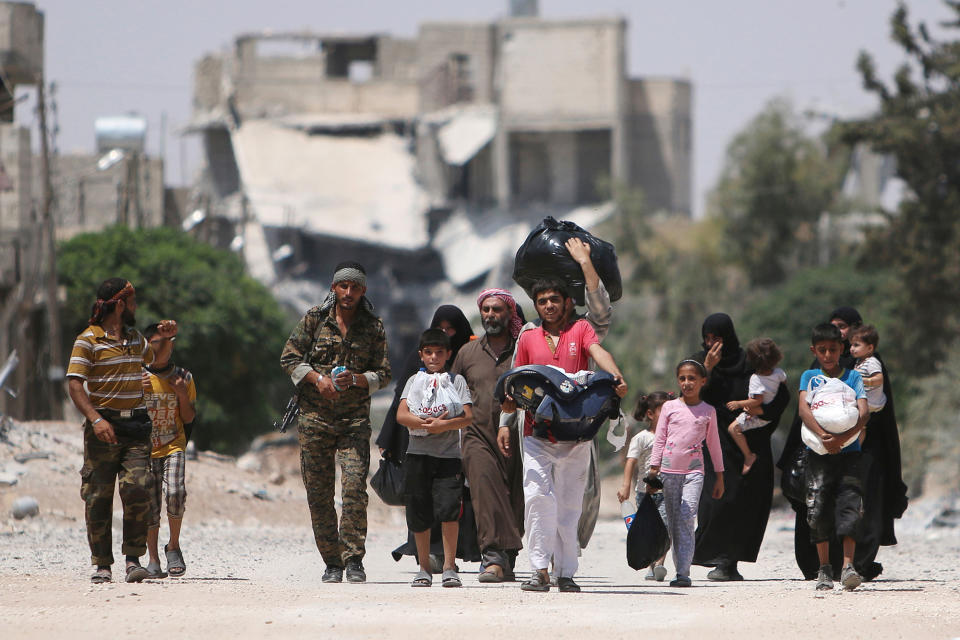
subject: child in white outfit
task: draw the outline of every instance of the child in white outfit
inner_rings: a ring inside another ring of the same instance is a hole
[[[872,325],[863,325],[850,332],[850,353],[857,360],[854,368],[862,377],[867,396],[868,408],[871,413],[879,412],[885,407],[887,400],[883,390],[883,381],[882,366],[878,358],[874,354],[878,346],[879,338],[878,333]]]
[[[636,504],[639,505],[644,494],[649,493],[657,506],[662,518],[666,521],[666,514],[662,490],[655,489],[641,480],[648,475],[655,438],[655,432],[662,405],[675,397],[673,393],[657,391],[646,395],[640,395],[633,416],[639,422],[646,422],[649,428],[641,430],[634,435],[630,442],[625,462],[622,486],[617,492],[617,497],[621,503],[629,499],[631,494],[631,485],[637,477],[635,488]],[[664,565],[666,554],[651,564],[645,578],[647,580],[663,581],[668,573]]]
[[[732,411],[739,409],[743,410],[728,427],[728,432],[743,454],[744,460],[742,476],[749,472],[757,457],[750,449],[744,432],[767,425],[769,421],[759,418],[763,405],[772,401],[776,394],[780,384],[786,381],[786,373],[776,366],[783,357],[774,340],[767,338],[757,338],[748,343],[745,350],[748,361],[755,370],[749,379],[747,400],[733,401],[727,403],[727,408]]]

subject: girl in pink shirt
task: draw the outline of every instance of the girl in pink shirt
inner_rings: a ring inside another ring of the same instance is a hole
[[[715,408],[700,400],[700,391],[707,381],[707,373],[702,363],[694,360],[682,360],[676,371],[682,397],[662,404],[658,421],[648,477],[655,480],[661,472],[667,517],[665,522],[673,545],[673,557],[677,572],[676,579],[669,584],[673,587],[691,587],[689,572],[695,545],[695,521],[703,484],[703,443],[705,439],[716,466],[717,478],[712,494],[713,499],[720,499],[724,492],[722,459]]]

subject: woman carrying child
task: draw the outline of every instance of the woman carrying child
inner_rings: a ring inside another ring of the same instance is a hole
[[[715,567],[707,576],[712,581],[743,580],[737,569],[737,562],[755,562],[763,539],[772,502],[774,481],[773,460],[770,439],[789,400],[786,384],[781,384],[774,399],[763,407],[761,418],[770,421],[767,425],[747,432],[746,436],[750,449],[757,457],[748,474],[742,476],[743,454],[725,429],[720,435],[725,473],[725,492],[723,500],[715,501],[703,498],[700,506],[694,563],[702,566]],[[734,418],[734,413],[726,407],[729,401],[748,399],[749,380],[753,371],[740,344],[731,318],[722,312],[706,317],[702,328],[703,350],[692,358],[704,363],[710,377],[701,395],[704,401],[715,408],[720,424],[728,425]],[[717,463],[711,452],[707,452],[704,475],[704,494],[710,493],[716,474],[714,470]]]
[[[621,503],[629,499],[634,477],[638,478],[635,487],[635,500],[638,506],[644,494],[650,494],[660,513],[661,517],[666,523],[666,511],[662,490],[640,481],[649,474],[657,424],[659,419],[662,405],[669,400],[674,399],[674,394],[658,390],[648,395],[640,395],[632,418],[639,423],[645,423],[649,428],[641,430],[631,439],[626,458],[622,485],[616,494]],[[664,565],[666,554],[654,561],[644,579],[648,580],[663,581],[667,573]],[[642,472],[637,476],[638,467]]]
[[[676,577],[669,585],[673,587],[688,587],[692,584],[689,574],[694,552],[695,521],[704,483],[704,468],[703,445],[704,439],[715,463],[717,474],[710,496],[717,501],[724,495],[723,463],[718,431],[716,410],[700,399],[700,393],[707,381],[707,371],[699,361],[683,360],[678,364],[676,372],[682,398],[668,401],[662,405],[657,425],[648,478],[654,481],[661,472],[667,517],[665,522],[673,547],[673,557],[676,569]]]

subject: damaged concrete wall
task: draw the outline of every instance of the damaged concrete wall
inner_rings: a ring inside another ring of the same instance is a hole
[[[422,112],[430,112],[458,102],[491,103],[495,101],[493,92],[495,28],[491,23],[423,23],[420,28],[417,43],[417,62],[419,73],[419,107]]]
[[[611,124],[620,118],[624,75],[623,64],[625,21],[621,19],[603,19],[562,22],[550,22],[533,19],[517,19],[498,22],[497,42],[500,101],[504,119],[508,126],[533,125],[559,126],[563,123],[582,123],[586,129],[592,124]]]
[[[648,204],[655,210],[692,215],[692,84],[688,81],[669,79],[638,79],[630,81],[628,128],[630,152],[630,184],[642,188]]]
[[[163,225],[165,216],[165,202],[162,159],[145,156],[125,160],[103,171],[97,169],[98,155],[67,154],[51,157],[51,178],[58,221],[57,238],[63,240],[82,232],[97,231],[124,220],[123,199],[129,175],[138,176],[138,184],[129,186],[129,198],[135,198],[139,193],[139,215],[136,201],[131,200],[127,221],[130,228],[150,228]],[[34,183],[38,189],[41,183],[38,175]],[[128,166],[126,162],[134,162],[137,166]],[[40,194],[35,195],[39,202]]]

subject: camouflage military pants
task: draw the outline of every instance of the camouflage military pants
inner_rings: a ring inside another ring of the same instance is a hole
[[[309,506],[316,545],[325,563],[331,566],[344,566],[345,562],[352,559],[361,560],[365,553],[368,497],[366,483],[370,460],[369,428],[358,433],[335,433],[302,420],[299,429],[299,439],[301,450],[301,469]],[[336,465],[338,459],[341,469],[342,511],[339,522],[334,504]]]
[[[150,440],[131,443],[108,444],[97,439],[91,426],[87,425],[84,432],[84,462],[81,471],[81,496],[85,502],[85,517],[92,564],[100,566],[111,566],[115,560],[112,551],[112,527],[114,488],[119,479],[119,492],[123,507],[123,535],[122,554],[141,557],[146,551],[146,540],[151,507],[151,490],[152,480],[149,472],[151,448]]]

